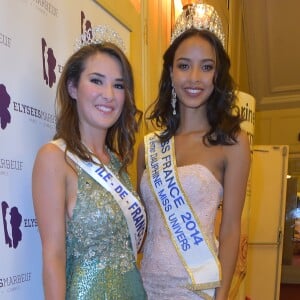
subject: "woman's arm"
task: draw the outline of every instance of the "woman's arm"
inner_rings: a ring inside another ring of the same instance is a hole
[[[145,204],[143,199],[142,198],[140,190],[140,186],[141,178],[143,174],[145,167],[145,150],[144,143],[143,141],[139,144],[138,148],[137,157],[137,191],[144,206],[145,208]],[[143,247],[145,240],[146,236],[146,232],[144,238],[144,239],[141,247],[139,251],[138,262],[139,268],[143,255]]]
[[[250,151],[248,138],[246,132],[241,132],[238,137],[238,143],[232,146],[224,146],[225,155],[226,159],[224,175],[224,192],[222,216],[219,238],[219,256],[222,272],[222,283],[221,287],[217,289],[216,300],[227,300],[231,283],[234,273],[238,254],[241,226],[241,218],[245,197],[248,178],[250,165]]]
[[[66,188],[65,165],[63,157],[63,152],[54,145],[48,144],[40,148],[35,160],[32,177],[32,190],[34,207],[42,243],[43,269],[43,274],[44,294],[46,300],[64,300],[66,287],[65,270],[66,259],[65,242],[65,226]]]
[[[137,190],[141,198],[140,189],[140,183],[143,173],[145,169],[145,152],[144,139],[139,145],[137,155]]]

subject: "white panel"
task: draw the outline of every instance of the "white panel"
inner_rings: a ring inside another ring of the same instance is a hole
[[[276,264],[275,264],[277,257],[277,251],[275,246],[261,246],[258,251],[258,246],[249,246],[248,253],[248,267],[247,272],[255,277],[251,280],[247,280],[246,294],[250,299],[257,300],[271,300],[276,299],[275,294],[276,289],[275,285],[276,279]],[[249,276],[247,274],[247,279]]]
[[[255,145],[254,150],[252,169],[251,202],[250,215],[249,240],[249,243],[277,243],[279,221],[278,218],[281,212],[281,205],[282,174],[282,148],[274,149],[269,149],[271,146],[261,147],[259,149]],[[273,216],[272,218],[268,218],[267,216]]]
[[[284,228],[284,218],[287,168],[288,162],[288,146],[256,146],[253,147],[253,154],[251,184],[250,216],[249,221],[249,234],[248,269],[246,277],[246,294],[250,299],[261,300],[275,300],[279,299],[282,249],[282,235]]]

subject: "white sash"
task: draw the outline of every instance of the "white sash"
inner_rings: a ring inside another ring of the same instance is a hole
[[[98,165],[92,162],[87,162],[82,160],[72,153],[68,151],[67,154],[70,158],[88,174],[102,186],[113,195],[114,198],[122,210],[127,222],[130,234],[133,250],[136,257],[137,257],[137,253],[142,243],[146,228],[146,216],[145,211],[139,200],[124,186],[113,172],[106,166],[99,162],[99,161],[96,157],[92,157]],[[65,142],[61,139],[50,142],[56,145],[62,150],[65,151]]]
[[[220,286],[221,275],[219,261],[202,230],[200,223],[190,204],[188,199],[183,190],[177,177],[176,168],[176,163],[174,149],[174,138],[162,144],[154,133],[145,136],[145,148],[147,168],[153,191],[163,217],[165,225],[171,237],[171,239],[180,258],[190,277],[191,283],[187,287],[196,291],[206,299],[213,299],[216,287]]]

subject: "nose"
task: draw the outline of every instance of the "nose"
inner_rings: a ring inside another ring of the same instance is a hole
[[[199,69],[196,67],[194,67],[191,69],[190,76],[191,81],[196,82],[200,81],[201,77],[201,73]]]
[[[112,85],[108,84],[106,85],[104,85],[102,91],[102,96],[103,100],[106,100],[104,101],[109,102],[113,100],[114,96],[114,90]]]

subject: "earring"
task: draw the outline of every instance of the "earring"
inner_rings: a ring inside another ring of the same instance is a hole
[[[173,109],[173,115],[176,115],[176,106],[177,98],[176,94],[175,89],[176,88],[172,87],[172,92],[171,105]]]

